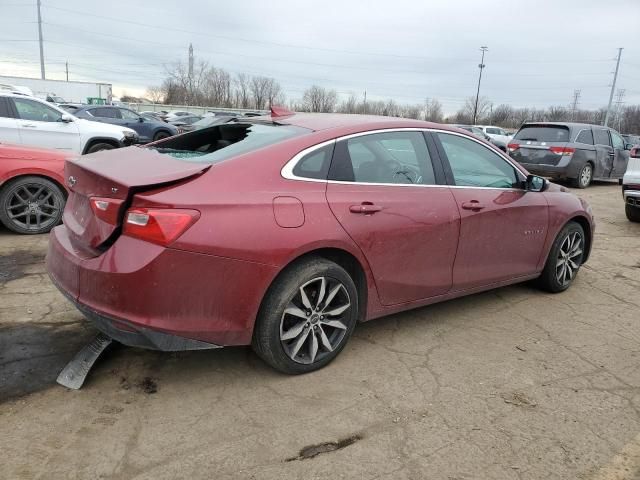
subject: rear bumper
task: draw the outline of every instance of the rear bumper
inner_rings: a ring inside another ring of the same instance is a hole
[[[554,179],[572,178],[576,178],[577,172],[575,168],[572,168],[571,164],[554,166],[545,164],[540,164],[520,163],[526,170],[532,174],[547,177]]]
[[[250,343],[256,316],[264,293],[277,272],[276,267],[232,259],[167,248],[122,235],[107,251],[96,257],[87,256],[73,247],[66,227],[62,225],[53,229],[50,235],[47,259],[47,269],[53,282],[79,309],[100,330],[124,344],[148,348],[169,349],[213,348],[225,345],[245,345]]]
[[[625,203],[632,206],[639,207],[640,207],[640,190],[623,190],[623,195]]]

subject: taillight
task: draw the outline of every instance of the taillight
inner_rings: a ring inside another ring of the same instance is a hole
[[[511,152],[513,152],[520,148],[520,145],[516,143],[509,143],[508,146],[508,150]]]
[[[575,148],[569,147],[551,146],[553,147],[549,147],[549,149],[552,153],[560,155],[570,155],[574,154],[575,150]]]
[[[199,219],[200,214],[197,210],[177,209],[158,209],[134,208],[127,211],[124,224],[123,234],[126,235],[162,245],[167,246],[172,243]]]
[[[112,225],[117,225],[118,221],[119,213],[123,200],[110,198],[96,197],[90,197],[90,204],[95,216],[101,220]]]

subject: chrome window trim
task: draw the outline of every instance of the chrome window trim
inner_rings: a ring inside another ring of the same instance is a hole
[[[372,130],[345,135],[337,138],[328,140],[306,148],[298,153],[287,162],[281,170],[281,176],[288,180],[333,184],[372,186],[415,187],[460,188],[512,191],[527,191],[523,189],[510,187],[509,188],[434,184],[430,185],[424,184],[406,184],[384,183],[357,182],[316,179],[301,177],[294,174],[293,170],[299,161],[306,155],[324,147],[340,141],[372,134],[413,131],[435,133],[443,133],[462,137],[475,142],[501,158],[514,168],[522,178],[520,180],[525,181],[526,177],[520,166],[516,165],[505,153],[500,150],[496,151],[488,147],[483,142],[471,135],[467,135],[447,130],[437,129],[410,127],[397,127],[393,128]]]

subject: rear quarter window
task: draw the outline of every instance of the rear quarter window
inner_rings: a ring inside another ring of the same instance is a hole
[[[553,143],[560,142],[569,142],[569,128],[565,126],[545,126],[537,125],[535,126],[524,126],[518,131],[514,138],[516,140]]]
[[[593,135],[591,130],[590,129],[586,129],[581,131],[580,131],[577,137],[576,138],[576,142],[589,145],[593,145],[594,143]]]

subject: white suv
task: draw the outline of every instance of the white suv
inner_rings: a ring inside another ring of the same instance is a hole
[[[506,152],[507,150],[507,146],[510,141],[512,137],[508,134],[502,128],[494,126],[484,126],[476,125],[475,127],[479,128],[486,134],[490,137],[493,144],[494,144],[502,150]]]
[[[622,182],[623,197],[625,202],[625,212],[629,221],[636,222],[640,222],[640,146],[635,146],[630,149],[629,161]]]
[[[137,135],[134,130],[124,127],[117,126],[80,119],[72,115],[58,107],[32,96],[14,92],[0,92],[0,143],[8,143],[70,151],[80,154],[91,153],[101,150],[116,148],[136,143]]]

